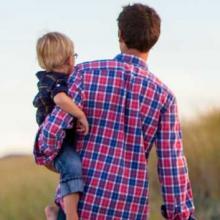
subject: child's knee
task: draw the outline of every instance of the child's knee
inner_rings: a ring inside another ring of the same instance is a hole
[[[64,176],[68,176],[74,178],[80,178],[82,175],[82,168],[81,161],[79,157],[78,155],[78,157],[74,156],[74,157],[71,158],[71,157],[68,158],[63,165],[63,174]]]

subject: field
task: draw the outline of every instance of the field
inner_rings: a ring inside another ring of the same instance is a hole
[[[219,173],[220,167],[220,112],[216,111],[205,115],[200,115],[196,121],[183,121],[184,149],[187,158],[194,196],[196,208],[196,215],[199,220],[220,220],[220,177]],[[43,168],[35,165],[31,156],[20,156],[18,157],[8,157],[0,160],[0,172],[1,176],[0,187],[0,220],[40,220],[45,219],[43,212],[45,206],[53,201],[55,189],[58,179],[57,175],[52,173]],[[159,213],[159,208],[161,204],[161,199],[160,192],[156,170],[156,158],[154,150],[151,154],[150,167],[150,197],[151,215],[150,220],[158,220],[162,219]]]

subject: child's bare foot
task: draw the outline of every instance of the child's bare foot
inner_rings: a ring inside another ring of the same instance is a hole
[[[57,220],[57,217],[59,208],[56,206],[54,205],[50,205],[46,207],[45,210],[46,219],[49,220]]]

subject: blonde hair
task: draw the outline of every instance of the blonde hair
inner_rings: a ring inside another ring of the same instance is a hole
[[[36,47],[37,53],[38,62],[41,68],[42,68],[48,71],[52,71],[52,70],[61,66],[65,64],[66,60],[71,56],[73,55],[74,50],[74,46],[72,41],[70,38],[63,34],[58,32],[49,32],[38,39]]]

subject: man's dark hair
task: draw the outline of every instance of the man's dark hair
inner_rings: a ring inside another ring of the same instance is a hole
[[[141,52],[148,52],[158,40],[160,33],[160,25],[161,21],[159,16],[156,11],[152,8],[146,5],[140,4],[132,4],[134,5],[129,5],[124,7],[117,20],[118,22],[119,31],[120,31],[122,39],[125,43],[128,48],[136,49]]]

